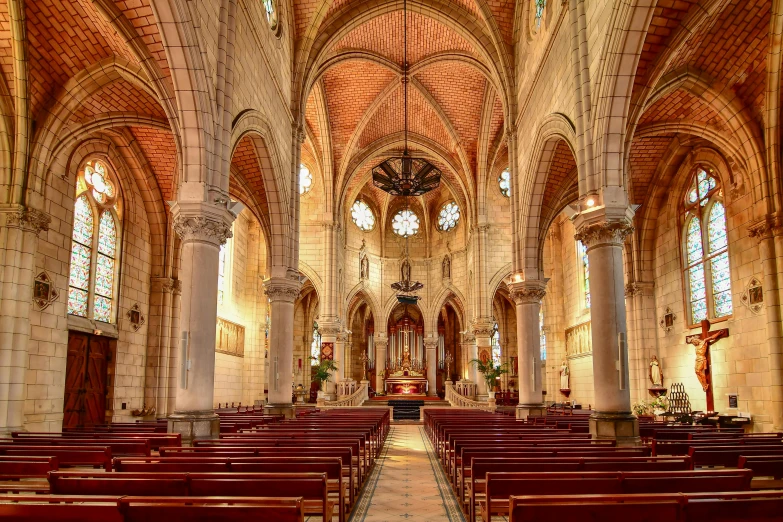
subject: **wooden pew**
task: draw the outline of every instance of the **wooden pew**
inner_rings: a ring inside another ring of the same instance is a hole
[[[218,498],[176,497],[61,496],[53,495],[16,496],[0,496],[0,520],[11,520],[15,522],[36,522],[54,520],[61,522],[212,522],[216,520],[223,522],[245,522],[249,520],[273,520],[277,522],[303,522],[305,516],[302,497],[277,499],[259,497],[251,498],[229,497]]]
[[[484,485],[487,473],[521,472],[532,473],[573,472],[626,471],[687,471],[692,469],[690,457],[635,457],[621,458],[603,457],[589,457],[521,458],[506,457],[472,458],[469,466],[464,473],[464,484],[459,490],[459,498],[464,502],[464,494],[468,495],[467,502],[470,514],[474,512],[477,495],[484,493]]]
[[[157,450],[162,446],[182,446],[181,434],[162,433],[116,432],[109,432],[103,433],[97,432],[75,433],[72,432],[58,433],[12,432],[12,438],[19,441],[24,444],[31,440],[56,438],[65,440],[82,439],[82,440],[113,441],[119,439],[125,439],[133,441],[138,440],[149,440],[151,450]]]
[[[35,457],[13,456],[15,457],[0,457],[0,491],[5,493],[12,492],[48,492],[48,484],[46,480],[48,472],[59,470],[57,457]]]
[[[326,473],[136,473],[50,472],[49,477],[51,493],[57,495],[117,495],[165,497],[169,496],[184,497],[188,496],[197,497],[211,496],[256,497],[260,492],[271,497],[303,497],[306,514],[319,514],[325,521],[332,520],[334,506],[328,497]]]
[[[284,473],[326,473],[330,492],[337,492],[340,522],[345,522],[347,503],[349,496],[346,492],[347,483],[343,485],[342,464],[340,457],[279,457],[239,458],[193,457],[189,458],[165,457],[144,458],[115,458],[113,466],[116,473]]]
[[[695,466],[716,466],[731,467],[735,466],[741,456],[771,455],[778,456],[783,455],[783,444],[781,445],[763,445],[719,446],[691,447],[689,451],[689,455],[693,460]]]
[[[659,522],[663,520],[670,522],[767,522],[780,519],[783,511],[783,492],[777,491],[759,492],[732,492],[640,495],[563,495],[541,496],[512,496],[509,501],[509,522],[580,522],[586,520],[632,520],[636,522]]]
[[[115,456],[151,456],[151,447],[149,439],[117,439],[113,438],[101,439],[93,439],[50,437],[26,437],[15,439],[0,439],[0,447],[20,445],[29,446],[66,446],[89,447],[96,446],[109,447]]]
[[[59,467],[74,466],[86,466],[101,467],[107,471],[111,471],[112,457],[111,448],[99,446],[43,446],[1,445],[0,450],[0,456],[17,457],[38,456],[57,457]]]
[[[735,491],[749,490],[752,474],[751,470],[707,470],[664,472],[578,472],[556,473],[487,473],[485,486],[486,496],[484,500],[477,503],[483,520],[489,522],[492,515],[508,515],[509,498],[520,493],[530,496],[553,495],[561,494],[564,490],[578,494],[614,495],[645,492],[652,493]]]

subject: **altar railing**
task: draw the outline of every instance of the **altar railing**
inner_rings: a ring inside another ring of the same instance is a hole
[[[354,393],[342,399],[334,401],[325,401],[322,406],[333,407],[350,407],[359,406],[369,399],[368,388],[369,390],[369,382],[363,381],[358,387]]]
[[[494,401],[488,402],[472,400],[458,393],[454,385],[452,384],[445,384],[445,400],[449,402],[452,407],[462,408],[479,409],[490,411],[495,411],[495,406]]]

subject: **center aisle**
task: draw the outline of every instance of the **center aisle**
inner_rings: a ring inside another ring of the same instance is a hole
[[[350,522],[374,522],[408,520],[413,521],[460,522],[465,521],[445,475],[440,467],[430,442],[426,437],[422,426],[414,425],[393,425],[381,456],[377,462],[358,501]]]

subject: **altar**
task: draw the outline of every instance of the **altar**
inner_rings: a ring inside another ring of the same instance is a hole
[[[425,377],[401,376],[398,377],[390,377],[386,380],[385,389],[387,395],[426,395],[428,388],[428,383]]]

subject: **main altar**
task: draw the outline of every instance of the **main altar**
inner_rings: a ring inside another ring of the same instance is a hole
[[[407,396],[426,395],[428,390],[428,383],[426,377],[426,367],[424,364],[411,360],[409,347],[405,346],[402,356],[394,365],[386,370],[385,390],[388,395],[398,395]]]

